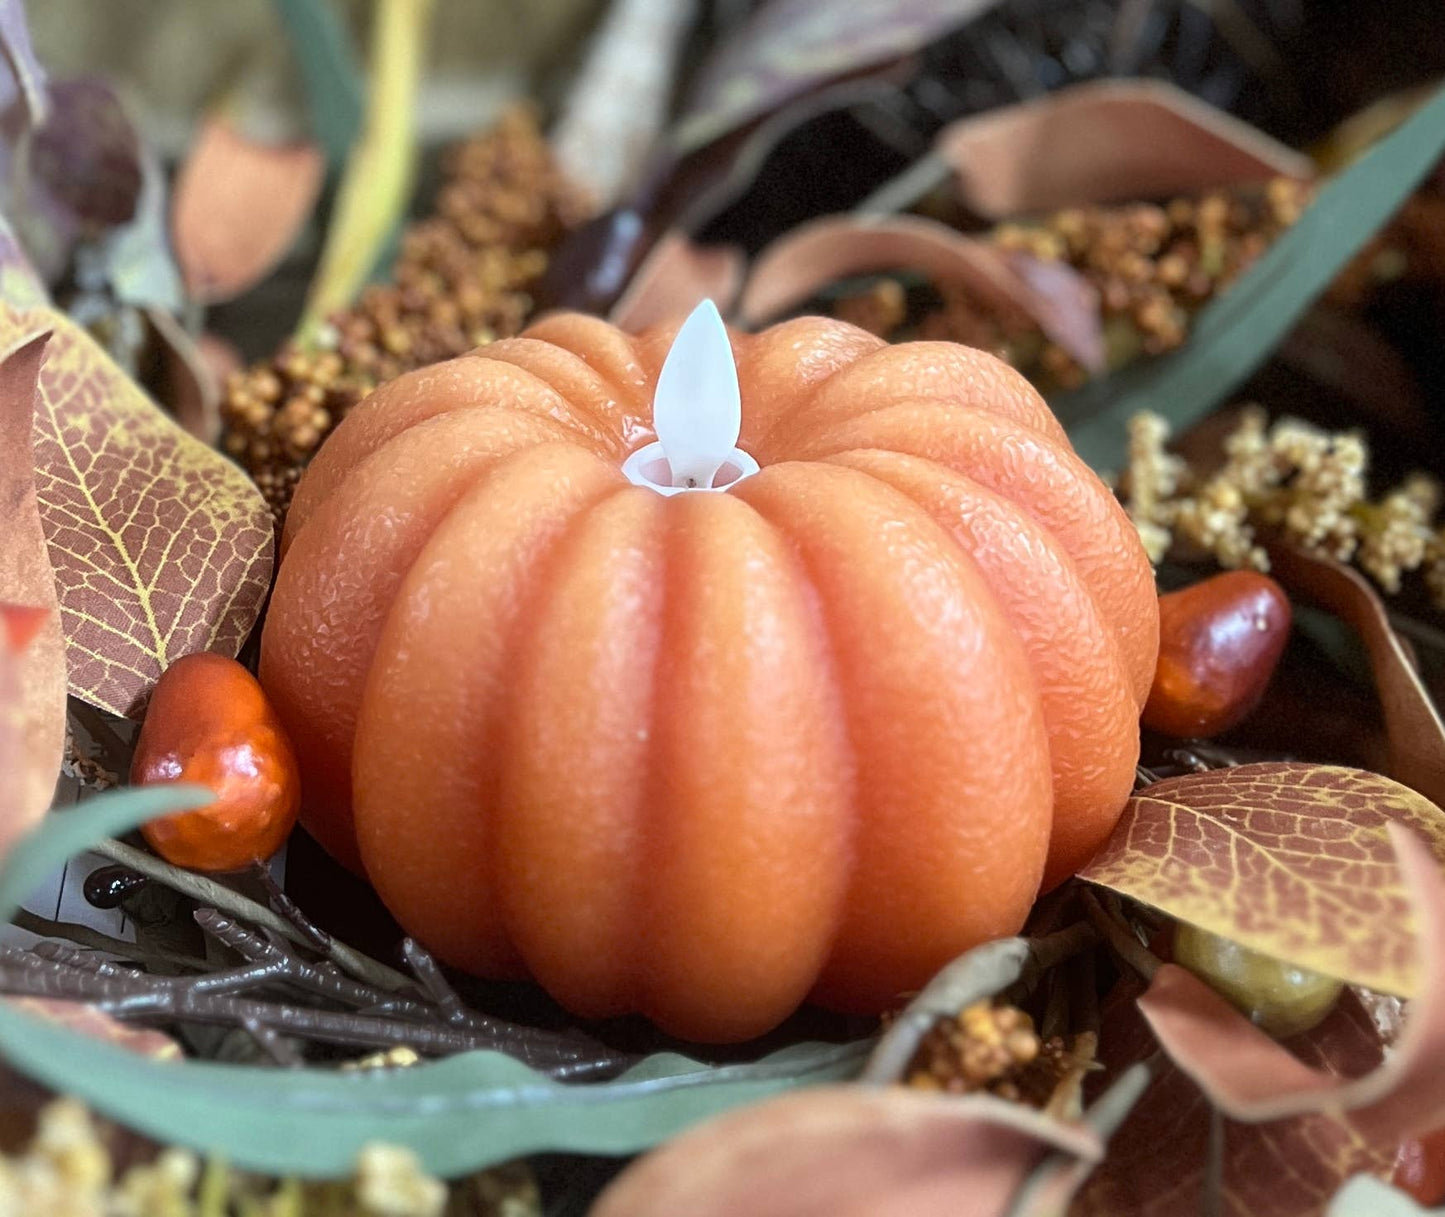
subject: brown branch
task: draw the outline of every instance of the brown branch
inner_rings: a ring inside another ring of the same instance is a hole
[[[1107,912],[1092,891],[1085,889],[1081,894],[1086,916],[1118,958],[1146,980],[1151,980],[1163,962],[1145,947],[1122,920]]]
[[[94,851],[186,895],[202,905],[214,907],[250,923],[278,934],[299,945],[312,946],[310,938],[282,915],[214,880],[170,865],[144,851],[117,841],[104,841],[92,847]],[[413,982],[402,973],[332,939],[324,953],[338,965],[359,979],[382,989],[396,991],[413,988]]]
[[[438,964],[414,939],[407,937],[402,944],[403,956],[426,992],[439,1009],[445,1021],[454,1025],[465,1025],[473,1017],[444,976]]]
[[[104,952],[142,964],[152,960],[171,966],[202,970],[208,967],[205,961],[196,957],[151,946],[128,942],[80,924],[47,919],[22,908],[10,919],[15,926],[42,937],[68,940],[81,946]]]
[[[253,875],[266,894],[272,908],[294,926],[302,936],[305,944],[323,954],[329,953],[333,944],[332,936],[315,924],[300,908],[276,880],[268,866],[258,862],[253,869]]]
[[[539,1030],[481,1015],[466,1008],[428,953],[409,939],[402,948],[435,1004],[431,1005],[380,991],[290,954],[214,910],[202,908],[193,915],[202,930],[236,951],[271,978],[284,980],[313,993],[356,1007],[371,1017],[383,1014],[397,1019],[436,1026],[449,1025],[476,1035],[479,1046],[502,1051],[545,1070],[590,1059],[621,1065],[627,1058],[609,1051],[587,1036]]]
[[[242,1027],[262,1051],[277,1065],[284,1068],[297,1068],[304,1065],[304,1060],[287,1039],[281,1036],[272,1028],[260,1023],[253,1018],[244,1018],[241,1023]]]
[[[223,992],[197,990],[193,978],[159,978],[136,973],[133,978],[106,976],[45,960],[29,952],[0,947],[0,991],[11,994],[82,1001],[122,1021],[187,1021],[213,1025],[262,1028],[316,1042],[361,1049],[408,1047],[426,1056],[497,1048],[491,1037],[439,1023],[428,1024],[259,1001]],[[533,1059],[527,1063],[556,1079],[574,1080],[612,1072],[629,1059],[617,1054],[584,1056],[566,1048],[545,1062]]]

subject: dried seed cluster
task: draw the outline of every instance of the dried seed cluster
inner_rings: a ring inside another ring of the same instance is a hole
[[[923,1039],[903,1079],[912,1088],[959,1094],[985,1091],[999,1098],[1053,1111],[1062,1102],[1071,1112],[1077,1103],[1078,1084],[1084,1073],[1093,1068],[1093,1034],[1080,1034],[1071,1048],[1060,1035],[1041,1039],[1029,1015],[1016,1007],[983,1001],[966,1007],[952,1019],[940,1019]]]
[[[1029,1014],[1015,1007],[983,1001],[964,1008],[954,1019],[940,1019],[924,1037],[905,1075],[907,1084],[916,1088],[939,1090],[951,1093],[966,1093],[988,1089],[1005,1097],[1018,1098],[1012,1079],[1040,1056],[1042,1046]]]
[[[1120,486],[1126,507],[1152,559],[1158,562],[1173,544],[1182,543],[1207,552],[1226,567],[1268,568],[1268,559],[1256,541],[1257,530],[1266,529],[1303,548],[1344,561],[1354,561],[1389,593],[1398,592],[1405,574],[1421,569],[1437,604],[1445,608],[1445,525],[1435,518],[1441,505],[1441,488],[1433,478],[1417,473],[1376,501],[1368,498],[1366,484],[1369,453],[1363,438],[1355,433],[1329,433],[1297,420],[1282,419],[1269,426],[1262,409],[1250,407],[1224,442],[1224,463],[1210,476],[1197,476],[1182,459],[1166,450],[1170,427],[1161,417],[1145,411],[1131,419],[1128,467]]]
[[[548,252],[583,215],[582,199],[562,177],[530,111],[518,109],[506,114],[493,129],[457,147],[449,156],[434,215],[406,229],[392,285],[368,287],[353,308],[333,316],[309,348],[290,342],[272,358],[230,378],[222,403],[226,448],[252,475],[279,519],[284,515],[302,468],[327,434],[372,387],[408,370],[448,358],[521,329],[532,307],[529,289],[546,268]]]
[[[304,1217],[441,1217],[448,1200],[447,1185],[425,1173],[410,1150],[384,1145],[367,1146],[359,1153],[355,1178],[348,1183],[271,1182],[230,1172],[215,1162],[205,1165],[188,1150],[163,1148],[152,1162],[129,1167],[117,1179],[109,1149],[86,1108],[73,1100],[59,1098],[40,1110],[35,1135],[26,1151],[13,1157],[0,1153],[0,1214],[45,1214],[49,1217],[196,1217],[216,1211],[217,1196],[224,1211],[295,1214]]]
[[[1265,183],[1157,204],[1077,208],[1060,211],[1035,224],[1001,224],[986,238],[1001,248],[1072,267],[1097,291],[1112,365],[1119,365],[1139,353],[1159,354],[1184,342],[1193,313],[1235,281],[1300,215],[1312,196],[1311,185],[1280,176]],[[1085,373],[1064,350],[1046,341],[1027,318],[997,318],[967,290],[939,285],[939,304],[917,320],[918,337],[959,341],[994,352],[1025,370],[1068,387],[1081,382]],[[900,286],[888,293],[874,287],[838,302],[836,314],[893,341],[901,337],[908,320],[895,302],[903,298]]]

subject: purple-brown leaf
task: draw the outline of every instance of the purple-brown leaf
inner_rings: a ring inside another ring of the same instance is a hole
[[[40,371],[48,335],[38,335],[0,360],[0,609],[10,605],[0,631],[0,676],[0,727],[5,755],[0,766],[0,854],[44,813],[50,804],[62,760],[66,712],[66,666],[55,580],[37,504],[32,443]]]
[[[1364,576],[1352,568],[1327,557],[1309,554],[1291,546],[1269,545],[1272,573],[1292,594],[1325,608],[1355,630],[1365,646],[1385,724],[1390,775],[1439,804],[1445,802],[1445,726],[1413,663],[1391,625],[1385,605]]]
[[[994,6],[998,0],[771,0],[714,53],[698,73],[690,101],[673,139],[683,153],[699,148],[824,83],[912,53],[953,28],[961,26]]]
[[[1391,1142],[1445,1125],[1445,878],[1435,854],[1420,838],[1400,824],[1390,824],[1389,835],[1409,885],[1418,933],[1421,981],[1389,1058],[1372,1072],[1350,1079],[1310,1066],[1273,1041],[1201,980],[1174,964],[1161,967],[1139,1004],[1156,1037],[1174,1062],[1200,1086],[1214,1104],[1232,1118],[1257,1123],[1306,1114],[1343,1114],[1354,1128],[1375,1143]]]
[[[1099,1136],[1087,1126],[1063,1124],[1031,1109],[987,1095],[949,1096],[894,1087],[829,1086],[812,1088],[725,1114],[686,1133],[631,1165],[601,1196],[590,1217],[735,1217],[803,1217],[824,1212],[832,1217],[1003,1217],[1022,1181],[1050,1149],[1062,1150],[1079,1159],[1096,1162],[1104,1150]]]
[[[696,245],[682,232],[672,231],[663,236],[634,274],[628,286],[608,315],[613,324],[633,334],[659,323],[686,317],[703,299],[711,299],[725,315],[729,313],[740,289],[745,272],[745,258],[741,250],[731,246],[707,247]]]
[[[313,210],[324,177],[325,157],[316,146],[304,143],[281,145],[265,144],[243,135],[223,114],[206,118],[178,176],[173,197],[172,234],[177,259],[190,296],[204,303],[223,301],[245,292],[268,274],[288,251]]]
[[[915,216],[875,217],[833,216],[803,224],[773,243],[756,258],[738,304],[739,321],[746,326],[758,326],[801,304],[832,283],[857,274],[887,271],[917,271],[933,282],[962,285],[998,315],[1030,320],[1086,368],[1101,370],[1104,353],[1097,296],[1068,266],[1050,267],[1046,278],[1031,260],[1022,261],[991,244],[972,239],[936,221]]]
[[[27,125],[34,127],[44,122],[49,108],[46,73],[35,57],[26,19],[23,0],[0,0],[0,55],[14,82],[14,91],[25,108]],[[11,104],[10,87],[0,71],[0,112]]]
[[[1194,194],[1209,189],[1277,176],[1312,177],[1309,159],[1171,85],[1149,81],[1103,81],[1075,86],[1038,100],[996,110],[952,124],[940,134],[936,147],[957,173],[958,188],[965,204],[980,215],[999,219],[1062,208]]]
[[[1200,1212],[1207,1168],[1211,1108],[1208,1100],[1190,1079],[1166,1058],[1156,1062],[1154,1082],[1110,1142],[1109,1151],[1070,1210],[1070,1217],[1173,1217]],[[1225,1122],[1219,1217],[1318,1217],[1338,1183],[1359,1172],[1387,1175],[1395,1158],[1395,1143],[1373,1141],[1334,1115],[1309,1114],[1258,1126]],[[1312,1031],[1289,1042],[1293,1051],[1312,1068],[1347,1076],[1376,1068],[1383,1058],[1378,1034],[1361,1005],[1348,992],[1333,1013]],[[1135,1005],[1138,985],[1125,981],[1102,1007],[1101,1058],[1109,1077],[1136,1062],[1157,1058],[1158,1045]]]

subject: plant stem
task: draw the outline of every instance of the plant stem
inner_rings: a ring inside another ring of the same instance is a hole
[[[93,851],[186,895],[203,905],[214,907],[281,936],[296,944],[311,947],[315,944],[292,922],[269,908],[209,878],[171,865],[140,849],[112,840],[94,845]],[[402,973],[333,940],[324,952],[329,959],[363,982],[394,992],[414,989],[416,984]]]
[[[1161,965],[1161,960],[1141,944],[1128,927],[1106,910],[1092,891],[1085,889],[1080,895],[1089,921],[1119,958],[1146,980],[1151,980]]]

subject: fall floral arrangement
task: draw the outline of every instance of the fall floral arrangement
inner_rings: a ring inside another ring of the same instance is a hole
[[[948,4],[607,4],[557,112],[519,105],[436,159],[435,186],[415,187],[413,120],[424,89],[429,0],[377,0],[364,73],[329,0],[275,6],[312,101],[291,142],[255,136],[234,104],[203,118],[172,181],[111,84],[49,75],[18,3],[0,2],[0,513],[0,1214],[804,1214],[1377,1214],[1445,1201],[1445,951],[1444,527],[1431,344],[1438,336],[1445,99],[1366,38],[1344,37],[1309,7],[1240,4],[1228,20],[1190,5],[1012,1],[971,16]],[[1297,104],[1301,37],[1373,82]],[[247,332],[245,302],[294,281],[295,322],[278,345]],[[1371,36],[1432,45],[1430,13]]]

